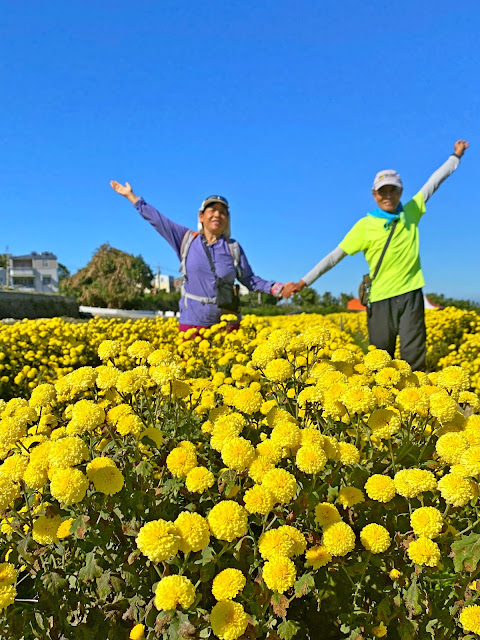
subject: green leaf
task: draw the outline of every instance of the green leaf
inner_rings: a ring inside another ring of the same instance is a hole
[[[426,631],[431,634],[431,635],[434,640],[435,636],[435,632],[438,625],[439,620],[435,618],[435,619],[430,620],[426,626]]]
[[[168,629],[168,636],[169,640],[181,640],[181,638],[179,634],[179,630],[180,622],[178,618],[174,618],[170,623]]]
[[[67,580],[55,572],[50,572],[43,575],[41,579],[46,590],[53,595],[57,595],[59,593],[65,588],[67,584]]]
[[[39,628],[43,631],[45,631],[45,627],[43,617],[38,611],[35,611],[35,616],[36,622]]]
[[[391,600],[388,596],[382,599],[377,607],[377,614],[378,618],[386,623],[392,614],[391,607]]]
[[[142,476],[147,477],[151,476],[153,471],[153,466],[147,461],[142,461],[136,466],[135,470],[138,474]]]
[[[202,566],[203,566],[209,563],[214,559],[215,555],[213,548],[209,546],[206,546],[202,551],[201,557],[199,561],[196,561],[202,564]]]
[[[453,554],[454,568],[457,573],[464,571],[471,573],[475,570],[480,559],[480,534],[472,533],[467,536],[464,536],[459,540],[453,543],[451,547]]]
[[[100,600],[103,601],[107,598],[111,591],[110,578],[110,574],[111,572],[107,570],[103,572],[101,576],[97,580],[97,591],[99,595]]]
[[[422,612],[422,607],[419,601],[421,594],[420,590],[418,587],[417,578],[416,574],[412,574],[411,584],[408,590],[405,595],[405,602],[410,613],[414,615],[420,615]]]
[[[86,553],[86,562],[85,566],[81,568],[78,575],[80,580],[86,582],[93,579],[98,578],[102,575],[102,569],[98,565],[96,561],[94,552]]]
[[[139,584],[140,580],[137,572],[135,571],[130,571],[123,568],[122,572],[122,576],[125,581],[126,585],[129,587],[137,588]]]
[[[213,562],[209,562],[209,563],[201,566],[200,571],[200,578],[201,582],[206,582],[210,581],[213,577],[215,572],[215,565]]]
[[[399,636],[401,640],[415,640],[417,637],[416,633],[418,626],[416,622],[407,619],[403,619],[400,623],[397,628]]]
[[[211,633],[211,629],[209,628],[205,628],[200,631],[199,636],[201,638],[206,638],[210,637]]]
[[[309,593],[315,586],[313,575],[311,573],[307,573],[302,576],[296,581],[294,585],[295,593],[296,597],[299,598]]]
[[[279,636],[282,640],[291,640],[296,634],[300,628],[300,626],[297,622],[293,621],[288,621],[284,620],[277,628],[277,632]]]
[[[116,576],[112,576],[110,579],[113,588],[116,593],[122,593],[125,584],[123,580]]]

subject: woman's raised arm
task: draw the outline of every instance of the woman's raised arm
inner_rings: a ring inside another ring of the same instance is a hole
[[[115,191],[129,200],[135,207],[142,217],[150,223],[156,230],[173,248],[180,260],[180,249],[183,238],[188,228],[173,221],[162,214],[152,206],[145,202],[143,198],[136,196],[130,184],[126,181],[125,186],[113,180],[109,183]]]
[[[140,198],[134,194],[133,190],[131,186],[127,181],[125,184],[125,186],[116,181],[112,180],[110,183],[111,186],[116,192],[125,197],[133,204],[135,205]]]

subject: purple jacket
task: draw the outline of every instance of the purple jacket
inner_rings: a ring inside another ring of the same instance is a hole
[[[200,236],[196,236],[189,249],[186,261],[186,279],[185,288],[187,292],[201,297],[214,298],[216,294],[214,277]],[[187,228],[170,220],[141,198],[134,206],[139,212],[167,241],[175,251],[179,260],[181,243]],[[182,297],[180,301],[180,323],[207,327],[219,322],[222,311],[214,304],[206,304],[190,299],[186,300]],[[233,283],[236,277],[236,273],[233,260],[229,250],[227,240],[222,236],[217,242],[209,247],[217,276]],[[241,281],[249,290],[269,293],[275,282],[262,279],[254,274],[241,247],[240,248],[240,267],[242,275]]]

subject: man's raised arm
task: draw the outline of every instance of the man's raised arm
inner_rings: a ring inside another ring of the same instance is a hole
[[[452,174],[459,167],[460,159],[470,144],[465,140],[458,140],[454,145],[454,153],[450,155],[446,162],[438,169],[434,172],[420,190],[424,197],[425,203],[430,198],[444,180]]]

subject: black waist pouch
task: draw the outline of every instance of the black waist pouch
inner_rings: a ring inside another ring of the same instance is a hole
[[[240,301],[238,293],[238,287],[234,285],[226,280],[216,277],[216,303],[219,308],[236,313],[240,307]]]

